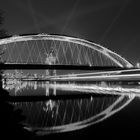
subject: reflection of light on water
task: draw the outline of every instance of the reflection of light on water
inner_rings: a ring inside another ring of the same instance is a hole
[[[26,119],[23,123],[25,127],[24,128],[30,131],[35,131],[39,135],[43,135],[51,133],[56,133],[70,131],[78,130],[100,122],[109,117],[123,108],[133,100],[135,94],[130,94],[133,88],[131,87],[124,87],[120,85],[109,85],[102,83],[94,84],[90,84],[84,83],[86,84],[67,83],[69,84],[63,83],[64,84],[56,83],[40,82],[34,81],[30,82],[14,81],[13,84],[4,84],[4,88],[10,91],[15,88],[14,93],[18,88],[18,92],[13,95],[19,96],[26,94],[27,90],[31,90],[33,95],[37,90],[40,95],[40,89],[44,89],[44,95],[50,96],[50,90],[55,89],[55,95],[62,94],[75,94],[79,93],[84,94],[91,93],[89,94],[94,95],[94,93],[116,95],[114,96],[105,96],[101,97],[91,96],[90,98],[82,99],[77,99],[51,100],[35,102],[19,102],[13,103],[15,106],[15,108],[19,108],[23,110],[23,115],[25,115]],[[126,96],[119,96],[121,95],[128,95]],[[139,88],[135,91],[138,92]]]
[[[61,100],[59,100],[51,102],[52,101],[44,102],[35,102],[37,103],[31,102],[21,102],[16,104],[15,107],[23,110],[23,115],[25,115],[26,119],[24,123],[22,123],[26,126],[24,128],[31,131],[35,131],[37,134],[42,135],[52,133],[64,132],[69,131],[78,130],[100,122],[109,117],[123,108],[133,99],[131,97],[131,99],[125,96],[115,97],[111,96],[113,97],[109,97],[99,98],[93,97],[91,101],[90,97],[89,99]]]
[[[47,112],[49,110],[51,110],[52,111],[55,105],[55,102],[51,100],[50,100],[45,103],[45,107],[43,107],[43,110]]]
[[[50,95],[50,89],[53,89],[53,95],[56,95],[56,90],[71,91],[75,91],[85,93],[93,93],[102,94],[119,95],[124,95],[132,97],[135,96],[140,96],[140,89],[139,85],[134,87],[128,86],[124,87],[120,84],[121,85],[109,84],[104,83],[106,82],[97,83],[99,84],[93,83],[95,84],[90,84],[84,83],[86,84],[72,83],[59,83],[54,82],[52,83],[46,82],[28,81],[20,81],[15,79],[13,80],[8,80],[3,84],[3,88],[10,91],[13,90],[14,90],[14,93],[11,94],[19,95],[23,95],[24,90],[31,89],[36,90],[39,88],[45,89],[45,95],[48,96]]]
[[[45,104],[42,109],[44,109],[42,110],[46,112],[46,113],[51,111],[52,117],[53,118],[54,117],[54,113],[56,113],[55,110],[56,107],[57,109],[57,105],[55,101],[51,100],[47,101],[46,100]]]

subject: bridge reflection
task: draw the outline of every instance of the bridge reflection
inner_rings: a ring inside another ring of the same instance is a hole
[[[88,94],[92,95],[96,94],[107,95],[121,95],[130,96],[135,96],[139,97],[140,95],[140,85],[127,82],[123,84],[122,82],[111,82],[99,81],[88,83],[90,82],[57,82],[39,81],[24,81],[17,79],[7,79],[5,82],[3,79],[3,88],[9,91],[11,96],[36,96],[38,93],[38,89],[39,91],[39,96],[62,95],[64,91],[67,92],[71,92],[70,94],[68,93],[65,94],[68,95],[72,95],[72,92],[75,92],[78,94],[82,95],[83,94]],[[61,92],[57,92],[56,94],[56,90],[59,91],[63,91],[61,94]],[[29,92],[32,90],[34,92]]]
[[[37,81],[20,81],[16,79],[15,81],[10,81],[10,80],[3,84],[3,88],[9,91],[12,98],[8,101],[15,106],[15,109],[23,109],[23,115],[27,118],[22,123],[27,130],[32,131],[39,135],[43,135],[52,133],[56,133],[70,131],[78,130],[89,126],[97,123],[109,117],[120,110],[133,100],[134,96],[132,96],[133,94],[128,95],[131,92],[127,85],[122,86],[117,84],[101,82],[91,83],[74,83],[69,82],[67,83],[63,82],[61,83],[57,82],[53,83]],[[88,95],[87,97],[79,96],[80,95]],[[104,96],[95,96],[97,95],[106,95]],[[74,95],[78,95],[76,99]],[[125,92],[129,89],[128,93]],[[111,96],[105,96],[109,94]],[[133,89],[133,86],[130,88]],[[59,98],[52,98],[57,97]]]

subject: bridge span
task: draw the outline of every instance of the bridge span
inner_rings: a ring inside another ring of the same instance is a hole
[[[140,81],[140,69],[132,67],[133,68],[115,67],[110,67],[106,66],[102,67],[98,66],[90,66],[66,65],[51,65],[33,64],[1,64],[1,69],[7,70],[18,69],[36,69],[53,70],[51,69],[60,70],[67,70],[65,71],[72,70],[90,70],[90,72],[86,72],[70,74],[58,75],[50,76],[49,75],[46,77],[42,79],[37,79],[39,80],[43,80],[60,81]]]

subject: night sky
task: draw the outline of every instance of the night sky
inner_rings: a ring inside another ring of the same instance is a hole
[[[138,61],[140,62],[140,54],[139,56],[140,48],[140,13],[139,0],[0,0],[0,9],[4,11],[4,15],[5,19],[4,23],[2,27],[7,30],[8,34],[12,35],[25,34],[40,33],[57,34],[68,35],[85,39],[98,43],[116,52],[134,64]]]

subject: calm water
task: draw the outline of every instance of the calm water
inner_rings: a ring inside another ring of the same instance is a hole
[[[138,96],[135,100],[135,95],[129,92],[133,90],[133,89],[137,89],[136,93],[137,95],[139,91],[139,85],[114,83],[59,83],[53,82],[55,83],[51,83],[44,81],[23,81],[11,80],[3,83],[3,88],[9,91],[10,96],[14,97],[10,102],[10,104],[14,105],[15,109],[21,109],[22,113],[25,117],[25,120],[22,121],[23,127],[30,132],[34,132],[38,135],[43,135],[55,133],[68,132],[74,132],[76,129],[81,131],[89,129],[88,132],[97,127],[98,128],[101,124],[101,128],[109,128],[114,127],[114,128],[123,126],[127,124],[131,128],[136,127],[135,122],[137,123],[137,127],[140,128],[140,124],[138,125],[139,119],[134,119],[140,115],[136,114],[138,111],[137,106],[139,105]],[[133,118],[135,121],[132,122]],[[21,97],[23,97],[21,101]],[[82,96],[87,95],[89,96]],[[124,125],[121,124],[124,123]]]

